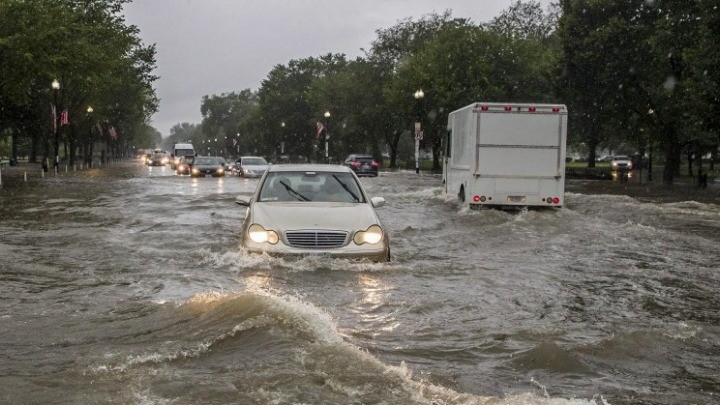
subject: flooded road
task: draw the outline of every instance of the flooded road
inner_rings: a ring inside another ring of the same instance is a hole
[[[45,179],[42,185],[0,192],[0,402],[7,404],[530,404],[664,404],[720,402],[720,254],[720,206],[695,202],[640,201],[626,196],[567,193],[565,209],[521,212],[468,211],[443,194],[440,176],[400,171],[362,180],[370,195],[386,197],[387,205],[377,210],[390,233],[393,262],[384,264],[318,259],[285,260],[241,252],[238,231],[245,211],[233,203],[236,195],[252,193],[258,180],[233,177],[192,179],[173,175],[170,169],[129,162],[81,175]]]

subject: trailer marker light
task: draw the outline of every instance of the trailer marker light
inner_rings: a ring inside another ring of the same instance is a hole
[[[558,197],[554,197],[553,199],[553,203],[556,204],[558,204],[560,201]]]
[[[505,111],[511,111],[512,109],[512,107],[510,106],[505,106]]]
[[[534,112],[536,111],[536,107],[535,106],[531,106],[528,108],[530,112]]]
[[[482,107],[481,105],[481,110],[484,111],[488,111],[489,107],[488,109],[488,106],[483,105]]]
[[[552,111],[555,112],[559,112],[560,110],[560,108],[556,106],[554,107],[553,107]]]

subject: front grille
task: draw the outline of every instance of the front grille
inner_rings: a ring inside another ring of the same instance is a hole
[[[325,231],[303,230],[301,231],[287,231],[285,234],[289,245],[293,247],[304,248],[332,248],[344,246],[348,233],[341,231]]]

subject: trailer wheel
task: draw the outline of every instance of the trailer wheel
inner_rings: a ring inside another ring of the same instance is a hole
[[[465,201],[465,192],[464,187],[461,187],[459,194],[458,192],[458,197],[460,201],[464,203]]]

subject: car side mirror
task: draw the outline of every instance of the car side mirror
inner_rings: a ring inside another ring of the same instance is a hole
[[[239,196],[235,199],[236,204],[243,206],[249,207],[252,197],[246,196],[241,196],[243,195]]]
[[[385,200],[383,197],[374,197],[372,198],[371,199],[371,203],[374,208],[378,208],[384,206],[386,201]]]

